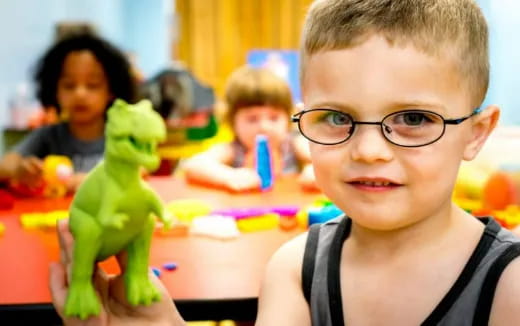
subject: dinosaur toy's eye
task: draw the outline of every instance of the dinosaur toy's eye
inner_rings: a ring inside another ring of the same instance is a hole
[[[132,136],[131,137],[130,135],[129,140],[134,146],[137,146],[138,143],[136,139]]]

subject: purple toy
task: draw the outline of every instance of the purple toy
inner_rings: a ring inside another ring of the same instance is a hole
[[[238,220],[251,217],[264,215],[271,213],[275,213],[281,216],[294,216],[300,209],[296,206],[277,206],[273,207],[260,207],[238,208],[233,208],[213,211],[211,214],[214,215],[219,215],[230,216]]]

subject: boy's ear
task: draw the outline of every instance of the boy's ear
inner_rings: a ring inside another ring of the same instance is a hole
[[[463,159],[467,161],[473,160],[479,152],[490,134],[494,129],[498,121],[500,114],[500,110],[498,106],[494,105],[490,105],[472,119],[472,127],[471,132],[472,134],[466,147],[463,154]]]

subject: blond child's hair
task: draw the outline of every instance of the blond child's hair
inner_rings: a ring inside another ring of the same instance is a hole
[[[488,31],[486,21],[480,9],[474,0],[316,0],[310,7],[304,24],[301,47],[301,78],[304,78],[306,63],[310,56],[323,51],[344,49],[358,45],[370,36],[377,33],[385,37],[391,45],[410,44],[429,55],[447,57],[452,60],[460,74],[461,80],[465,82],[475,107],[481,104],[487,91],[489,79]]]
[[[291,92],[288,84],[285,80],[266,68],[256,68],[246,65],[235,70],[228,80],[225,92],[225,100],[227,108],[227,120],[232,124],[238,111],[244,108],[255,106],[263,106],[265,105],[282,110],[291,116],[293,109],[293,105]]]

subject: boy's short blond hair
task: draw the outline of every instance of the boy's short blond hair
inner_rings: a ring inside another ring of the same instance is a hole
[[[241,109],[254,106],[271,106],[279,109],[291,116],[293,109],[293,105],[291,91],[287,82],[266,68],[256,68],[246,65],[233,72],[228,81],[225,93],[225,99],[227,107],[227,116],[229,123],[233,122],[237,112]]]
[[[472,97],[472,104],[478,106],[482,103],[488,88],[489,78],[488,33],[486,21],[480,9],[474,0],[316,0],[310,7],[304,24],[301,48],[301,77],[303,81],[306,62],[312,55],[323,51],[344,49],[358,45],[371,35],[376,33],[384,36],[390,44],[400,45],[410,43],[419,50],[431,55],[452,58]]]

